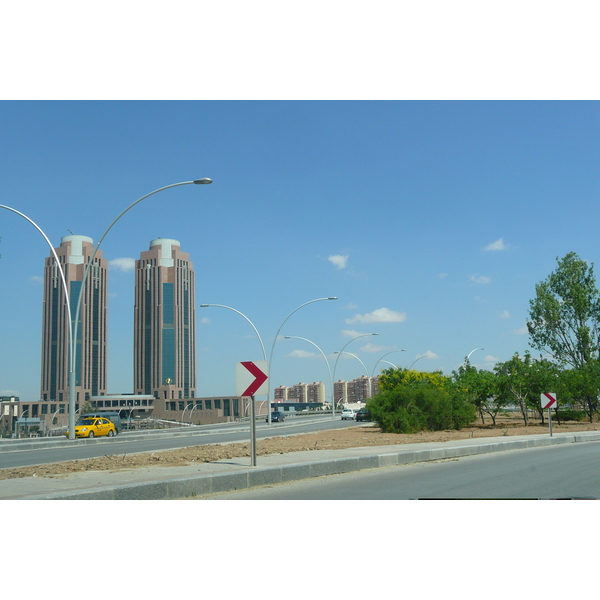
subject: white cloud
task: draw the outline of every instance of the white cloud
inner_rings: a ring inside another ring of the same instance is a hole
[[[442,279],[449,277],[448,276],[448,274],[446,273],[441,273],[437,276]]]
[[[317,356],[319,356],[315,353],[302,350],[298,349],[300,350],[295,350],[289,354],[287,356],[299,358],[313,358]]]
[[[418,359],[422,358],[431,359],[439,359],[440,357],[432,351],[429,350],[423,354],[417,354],[416,357]]]
[[[495,357],[491,355],[486,355],[484,359],[485,362],[487,363],[491,363],[495,364],[495,363],[499,362],[499,358]]]
[[[129,272],[134,271],[135,267],[135,258],[117,258],[109,261],[109,266],[123,272]]]
[[[339,269],[343,269],[346,268],[349,257],[348,255],[332,255],[328,257],[328,259],[331,263]]]
[[[473,275],[468,278],[473,282],[479,284],[487,284],[491,283],[491,278],[482,275],[478,276]]]
[[[41,276],[32,276],[31,278],[30,276],[30,281],[36,284],[43,284],[44,280],[45,279]]]
[[[514,332],[511,332],[515,335],[526,335],[529,333],[526,323],[525,325],[518,329],[512,331]]]
[[[488,245],[483,249],[486,251],[499,251],[506,250],[507,246],[504,242],[503,238],[501,238]]]
[[[381,323],[402,322],[406,320],[406,314],[395,311],[394,311],[384,307],[374,310],[373,312],[362,315],[358,314],[352,318],[345,321],[347,324],[360,323],[364,324],[371,323]]]
[[[202,324],[206,324],[210,323],[210,319],[206,318],[207,317],[202,317],[200,320],[200,321]]]
[[[376,353],[384,352],[390,348],[385,346],[368,343],[367,344],[361,347],[360,350],[364,352],[373,353],[378,352]]]
[[[512,317],[511,316],[508,310],[505,310],[501,313],[500,318],[504,319],[508,319]]]
[[[342,330],[342,334],[343,336],[353,338],[362,335],[367,332],[361,332],[354,330]]]

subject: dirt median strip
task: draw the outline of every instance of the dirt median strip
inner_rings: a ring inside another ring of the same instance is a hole
[[[464,439],[524,435],[536,435],[548,433],[548,427],[531,423],[527,428],[512,419],[494,426],[486,425],[476,425],[458,431],[454,430],[408,434],[398,434],[382,433],[377,426],[368,425],[289,436],[281,436],[258,440],[257,445],[257,455],[262,456],[314,450],[329,450],[376,446],[452,441]],[[115,471],[155,466],[166,467],[176,467],[250,456],[250,445],[247,441],[227,444],[198,445],[180,449],[130,454],[108,455],[101,457],[24,467],[0,469],[0,479],[31,477],[59,477],[79,472],[102,471]],[[600,430],[599,423],[572,423],[552,426],[554,434]]]

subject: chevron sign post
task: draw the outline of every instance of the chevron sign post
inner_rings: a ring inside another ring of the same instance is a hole
[[[266,360],[261,361],[247,361],[236,364],[236,394],[241,397],[251,397],[250,406],[250,426],[251,460],[251,466],[256,466],[256,430],[255,407],[255,395],[264,395],[269,393],[268,370],[268,365]]]
[[[557,408],[557,397],[556,393],[541,393],[541,405],[542,409],[548,409],[549,429],[550,436],[552,436],[552,427],[551,412],[551,408]]]

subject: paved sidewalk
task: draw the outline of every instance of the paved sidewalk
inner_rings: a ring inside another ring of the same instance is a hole
[[[271,484],[276,484],[309,478],[375,468],[494,452],[570,443],[600,441],[600,432],[583,432],[570,434],[517,436],[469,439],[457,441],[355,448],[342,450],[318,450],[257,457],[257,466],[252,467],[248,457],[177,467],[155,467],[115,471],[98,471],[51,477],[34,477],[0,480],[0,499],[7,500],[43,499],[74,500],[125,500],[180,499]]]

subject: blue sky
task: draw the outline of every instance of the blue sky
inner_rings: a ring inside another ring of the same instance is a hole
[[[475,347],[471,360],[482,369],[529,349],[525,325],[535,286],[555,268],[557,258],[573,250],[590,262],[598,261],[597,200],[599,188],[600,104],[579,101],[4,101],[0,102],[0,202],[24,213],[38,223],[57,247],[68,230],[97,239],[126,206],[159,186],[211,176],[211,186],[183,186],[157,194],[132,209],[114,226],[101,247],[109,263],[109,393],[132,392],[133,303],[134,279],[130,265],[155,237],[176,238],[194,263],[197,280],[198,395],[235,394],[235,363],[263,359],[259,343],[249,323],[231,310],[198,307],[202,304],[223,304],[244,313],[256,326],[269,353],[276,331],[287,316],[300,305],[317,298],[337,296],[339,300],[312,303],[293,314],[280,333],[309,339],[331,357],[356,335],[374,332],[379,336],[355,340],[345,350],[359,356],[370,374],[385,353],[405,348],[384,358],[399,366],[409,366],[451,373]],[[41,235],[23,219],[5,210],[0,211],[0,260],[2,340],[0,348],[0,393],[17,393],[25,401],[39,398],[43,261],[49,250]],[[302,341],[279,339],[275,345],[271,386],[328,380],[327,369],[316,347]],[[335,379],[350,379],[366,374],[362,363],[347,355],[338,362]]]

